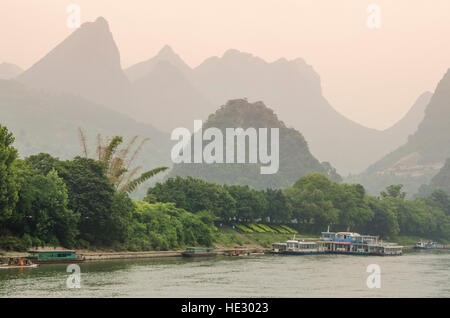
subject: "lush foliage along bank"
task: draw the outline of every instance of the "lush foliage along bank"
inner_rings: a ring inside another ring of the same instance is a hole
[[[40,154],[20,159],[13,145],[14,138],[5,127],[0,126],[0,249],[24,250],[30,247],[46,245],[82,248],[109,248],[136,251],[153,249],[158,250],[182,248],[188,245],[209,245],[222,238],[236,243],[242,238],[220,235],[213,222],[228,224],[245,224],[250,225],[256,221],[275,226],[288,223],[301,233],[317,234],[329,227],[335,231],[349,229],[356,231],[390,237],[398,235],[450,240],[450,198],[445,192],[438,190],[423,198],[407,201],[401,185],[391,185],[378,197],[368,196],[361,185],[339,184],[318,173],[313,173],[301,178],[291,186],[281,190],[254,190],[247,186],[231,185],[220,185],[193,178],[172,178],[149,189],[144,202],[131,201],[127,190],[135,188],[137,182],[132,182],[130,187],[122,187],[116,182],[126,170],[122,169],[115,170],[110,168],[115,156],[106,155],[97,160],[79,157],[63,161],[46,154]],[[157,168],[144,174],[142,178],[147,178],[165,169]],[[113,138],[117,145],[121,139]]]
[[[109,160],[99,160],[77,157],[72,160],[62,161],[47,154],[39,154],[20,160],[13,146],[14,138],[5,127],[0,127],[0,249],[23,250],[30,247],[46,245],[83,248],[112,247],[116,249],[125,249],[136,250],[177,248],[186,245],[211,245],[214,228],[211,217],[208,212],[195,215],[171,204],[133,202],[125,191],[121,191],[112,180],[108,164]],[[161,171],[162,167],[154,170]]]
[[[190,177],[184,178],[178,177],[169,179],[163,183],[157,183],[154,187],[149,189],[145,201],[150,202],[174,202],[176,206],[195,213],[206,210],[212,212],[216,218],[224,221],[250,223],[258,220],[269,224],[286,223],[294,223],[297,229],[304,233],[318,234],[329,226],[331,230],[343,231],[349,228],[353,231],[375,234],[387,238],[399,235],[408,235],[445,240],[450,240],[450,199],[448,195],[439,190],[432,193],[429,197],[406,201],[401,185],[391,185],[377,197],[367,195],[361,185],[340,184],[332,181],[322,174],[314,173],[301,178],[293,185],[282,190],[254,190],[246,186],[223,186]]]

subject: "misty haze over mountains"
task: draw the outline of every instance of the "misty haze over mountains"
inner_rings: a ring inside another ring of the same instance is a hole
[[[408,139],[408,141],[369,167],[364,173],[349,180],[349,181],[363,183],[373,194],[390,184],[405,184],[405,188],[408,193],[416,193],[419,188],[422,184],[427,184],[431,179],[443,166],[450,154],[450,68],[438,84],[435,91],[425,111],[425,115],[418,128]]]
[[[85,23],[34,65],[20,75],[17,80],[32,88],[57,94],[68,93],[81,96],[95,102],[125,113],[130,102],[131,96],[131,89],[130,84],[121,67],[119,51],[114,41],[107,22],[104,18],[100,17],[94,22]]]
[[[154,138],[149,142],[160,145],[160,150],[171,151],[169,134],[176,126],[192,129],[194,119],[206,119],[229,100],[247,98],[250,102],[261,101],[272,109],[280,120],[303,135],[313,156],[319,160],[329,162],[342,175],[359,173],[408,141],[408,136],[414,134],[421,121],[432,94],[428,92],[423,93],[404,117],[390,128],[382,131],[365,127],[347,118],[335,110],[323,96],[320,77],[310,65],[300,58],[292,60],[282,58],[270,63],[256,56],[233,49],[228,50],[220,57],[210,57],[194,69],[188,66],[169,46],[165,46],[156,56],[123,70],[120,63],[120,54],[106,20],[101,17],[94,22],[85,23],[35,64],[23,72],[19,68],[0,66],[0,78],[8,79],[13,78],[24,85],[22,89],[30,96],[39,95],[35,99],[31,98],[22,105],[19,101],[10,112],[19,112],[20,106],[32,108],[48,98],[54,98],[51,103],[56,108],[58,103],[70,113],[84,112],[87,118],[93,108],[102,107],[102,116],[92,117],[92,128],[114,133],[109,121],[113,118],[119,123],[121,115],[129,134],[139,134],[146,138],[147,131]],[[20,94],[13,96],[3,89],[2,105],[20,98]],[[419,128],[418,134],[429,124],[426,118]],[[55,118],[42,118],[42,125],[47,125],[46,121],[59,120]],[[160,153],[161,157],[157,162],[162,162],[169,157]],[[437,103],[436,93],[429,107]],[[14,126],[18,123],[5,121],[4,124]],[[11,85],[0,81],[0,86]],[[146,128],[133,129],[133,125]],[[79,150],[79,143],[72,147]],[[427,110],[428,118],[433,111]],[[64,125],[59,124],[60,132]],[[7,117],[1,114],[2,120]],[[9,120],[14,121],[11,114]],[[27,130],[25,126],[19,129]]]
[[[319,75],[301,59],[290,61],[283,58],[271,63],[265,61],[248,53],[244,53],[237,50],[229,50],[221,57],[211,57],[192,70],[170,47],[166,46],[154,57],[129,68],[125,71],[135,87],[136,105],[136,117],[145,120],[149,117],[151,123],[161,130],[171,130],[176,127],[191,127],[193,118],[204,119],[220,105],[229,100],[245,97],[252,101],[265,101],[287,125],[297,129],[304,134],[313,154],[322,160],[332,162],[341,174],[360,172],[383,155],[393,150],[407,140],[407,136],[413,133],[422,119],[431,94],[427,91],[421,95],[406,116],[391,128],[381,131],[365,127],[341,115],[323,98]],[[151,120],[150,114],[155,108],[156,101],[165,106],[163,110],[156,110],[157,119],[167,113],[162,120]],[[152,91],[163,82],[174,83],[158,90],[156,96]],[[167,63],[178,69],[178,73],[168,67]],[[163,79],[155,82],[156,76]],[[149,116],[141,116],[147,112]]]
[[[0,79],[6,79],[4,80],[11,79],[12,79],[16,77],[21,73],[23,72],[22,68],[14,64],[3,62],[5,63],[0,63]]]
[[[167,164],[170,158],[168,154],[170,150],[167,140],[168,136],[149,125],[137,122],[127,116],[92,102],[81,97],[66,94],[60,95],[53,95],[31,90],[17,81],[0,80],[0,116],[2,125],[6,125],[15,135],[15,145],[23,156],[28,156],[42,152],[46,152],[63,159],[68,159],[81,155],[81,147],[78,135],[78,127],[82,128],[86,134],[90,157],[96,157],[97,134],[101,134],[104,138],[119,135],[130,138],[135,135],[151,138],[151,142],[144,147],[140,165],[149,166]]]

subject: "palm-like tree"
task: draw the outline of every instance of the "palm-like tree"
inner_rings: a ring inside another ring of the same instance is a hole
[[[134,136],[123,148],[119,149],[120,146],[123,142],[123,137],[117,136],[104,140],[99,133],[97,137],[96,158],[95,159],[105,164],[107,171],[107,176],[111,182],[115,186],[118,191],[130,193],[137,189],[138,186],[157,174],[168,169],[168,167],[159,167],[145,172],[135,179],[135,177],[142,168],[142,166],[138,166],[131,168],[134,161],[142,149],[143,145],[150,139],[144,138],[132,152],[132,148],[139,138],[138,136]],[[88,158],[88,152],[87,139],[82,129],[79,127],[79,136],[84,156]]]

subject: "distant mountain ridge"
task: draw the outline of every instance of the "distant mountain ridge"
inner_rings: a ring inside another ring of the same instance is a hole
[[[132,87],[133,101],[128,109],[130,115],[145,122],[150,123],[162,131],[169,132],[176,128],[181,127],[192,128],[194,119],[206,119],[209,114],[214,110],[211,104],[204,96],[180,70],[168,61],[162,60],[156,62],[152,67],[150,71],[132,83]]]
[[[199,85],[212,101],[217,102],[221,99],[227,99],[244,96],[251,100],[262,100],[271,105],[280,117],[285,119],[287,125],[293,127],[302,132],[309,144],[312,153],[322,160],[331,162],[342,173],[361,171],[377,159],[403,142],[412,131],[406,131],[400,127],[386,132],[376,130],[365,127],[347,118],[335,110],[328,102],[323,95],[319,76],[312,67],[300,59],[290,61],[283,59],[270,63],[252,55],[234,50],[229,50],[220,58],[212,58],[207,60],[194,70],[194,76]]]
[[[416,132],[410,136],[406,144],[403,145],[368,168],[366,172],[376,172],[388,168],[406,156],[414,153],[418,153],[417,162],[423,164],[434,164],[443,163],[446,158],[450,157],[450,69],[449,69],[438,84],[428,106],[425,111],[425,115]]]
[[[236,50],[228,50],[220,57],[210,57],[192,70],[169,46],[163,47],[156,56],[130,67],[123,71],[120,64],[120,55],[106,20],[101,17],[94,22],[85,23],[44,57],[16,78],[31,88],[57,95],[63,93],[79,96],[127,115],[139,121],[148,123],[167,133],[180,126],[191,128],[194,119],[204,119],[220,105],[231,99],[246,98],[251,101],[262,100],[273,108],[278,115],[285,120],[287,126],[295,128],[303,134],[308,141],[311,153],[322,161],[329,161],[342,174],[361,172],[374,162],[403,143],[409,135],[414,132],[419,112],[414,111],[406,116],[403,121],[385,131],[367,128],[347,118],[335,110],[322,95],[320,76],[302,59],[289,60],[282,58],[270,63],[256,56]],[[413,109],[419,109],[427,103],[426,97],[420,97]]]
[[[153,70],[156,65],[161,61],[168,62],[178,69],[185,76],[189,76],[191,69],[173,50],[169,45],[165,45],[158,53],[157,55],[145,61],[137,63],[130,67],[124,70],[125,73],[131,82],[138,80],[144,77]]]
[[[444,165],[446,159],[450,157],[450,68],[438,84],[425,111],[425,115],[418,127],[415,133],[411,135],[405,143],[372,165],[363,173],[359,176],[355,176],[354,182],[361,182],[373,192],[380,190],[388,184],[403,183],[410,194],[415,194],[421,184],[427,184],[430,180]]]
[[[121,67],[119,51],[115,43],[107,21],[103,17],[99,17],[95,22],[86,22],[52,50],[45,56],[20,75],[17,80],[32,88],[57,94],[64,93],[81,96],[95,102],[123,112],[129,104],[131,97],[131,89],[130,84]]]
[[[410,136],[416,131],[419,125],[424,118],[426,109],[434,93],[426,91],[420,95],[416,101],[413,105],[405,115],[405,116],[392,126],[388,128],[384,131],[388,136],[393,135],[403,135],[404,137],[403,143],[407,142],[408,136],[408,131]]]
[[[204,103],[200,103],[201,112],[195,106],[189,107],[194,113],[204,114],[207,109],[214,112],[212,105],[218,105],[227,100],[246,97],[249,101],[262,100],[273,107],[279,116],[285,119],[288,126],[293,127],[302,132],[309,144],[312,153],[322,160],[332,162],[341,173],[356,172],[362,171],[369,165],[405,141],[410,134],[414,132],[423,116],[423,110],[428,102],[429,94],[421,95],[409,113],[397,124],[385,131],[367,128],[345,117],[335,110],[322,95],[320,76],[302,59],[288,60],[283,58],[271,63],[251,54],[232,49],[225,52],[222,57],[211,57],[191,70],[184,62],[180,62],[180,57],[166,46],[162,51],[167,50],[171,52],[165,60],[174,65],[182,65],[179,69],[183,74],[189,73],[185,78],[190,79],[195,91],[201,95]],[[131,67],[135,72],[140,68],[144,74],[144,65],[154,67],[156,62],[161,60],[158,53],[156,57]],[[175,116],[185,119],[184,113],[178,114],[178,108],[171,107],[171,113]],[[190,99],[186,99],[186,104],[193,105]],[[198,119],[205,118],[198,115]]]

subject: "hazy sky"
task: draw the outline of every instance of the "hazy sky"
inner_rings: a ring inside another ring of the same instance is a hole
[[[388,127],[404,115],[419,95],[426,90],[433,90],[450,65],[450,0],[444,0],[220,0],[73,0],[0,0],[0,61],[15,63],[24,68],[29,67],[72,32],[66,25],[66,7],[73,2],[81,7],[81,22],[94,21],[99,15],[106,18],[121,52],[122,66],[126,67],[149,58],[158,52],[163,45],[168,44],[193,68],[210,56],[220,56],[228,49],[233,48],[259,56],[270,62],[282,57],[290,59],[300,57],[313,66],[321,77],[325,96],[336,109],[350,118],[367,126],[382,129]],[[368,4],[379,4],[381,11],[381,28],[372,30],[366,26]]]

